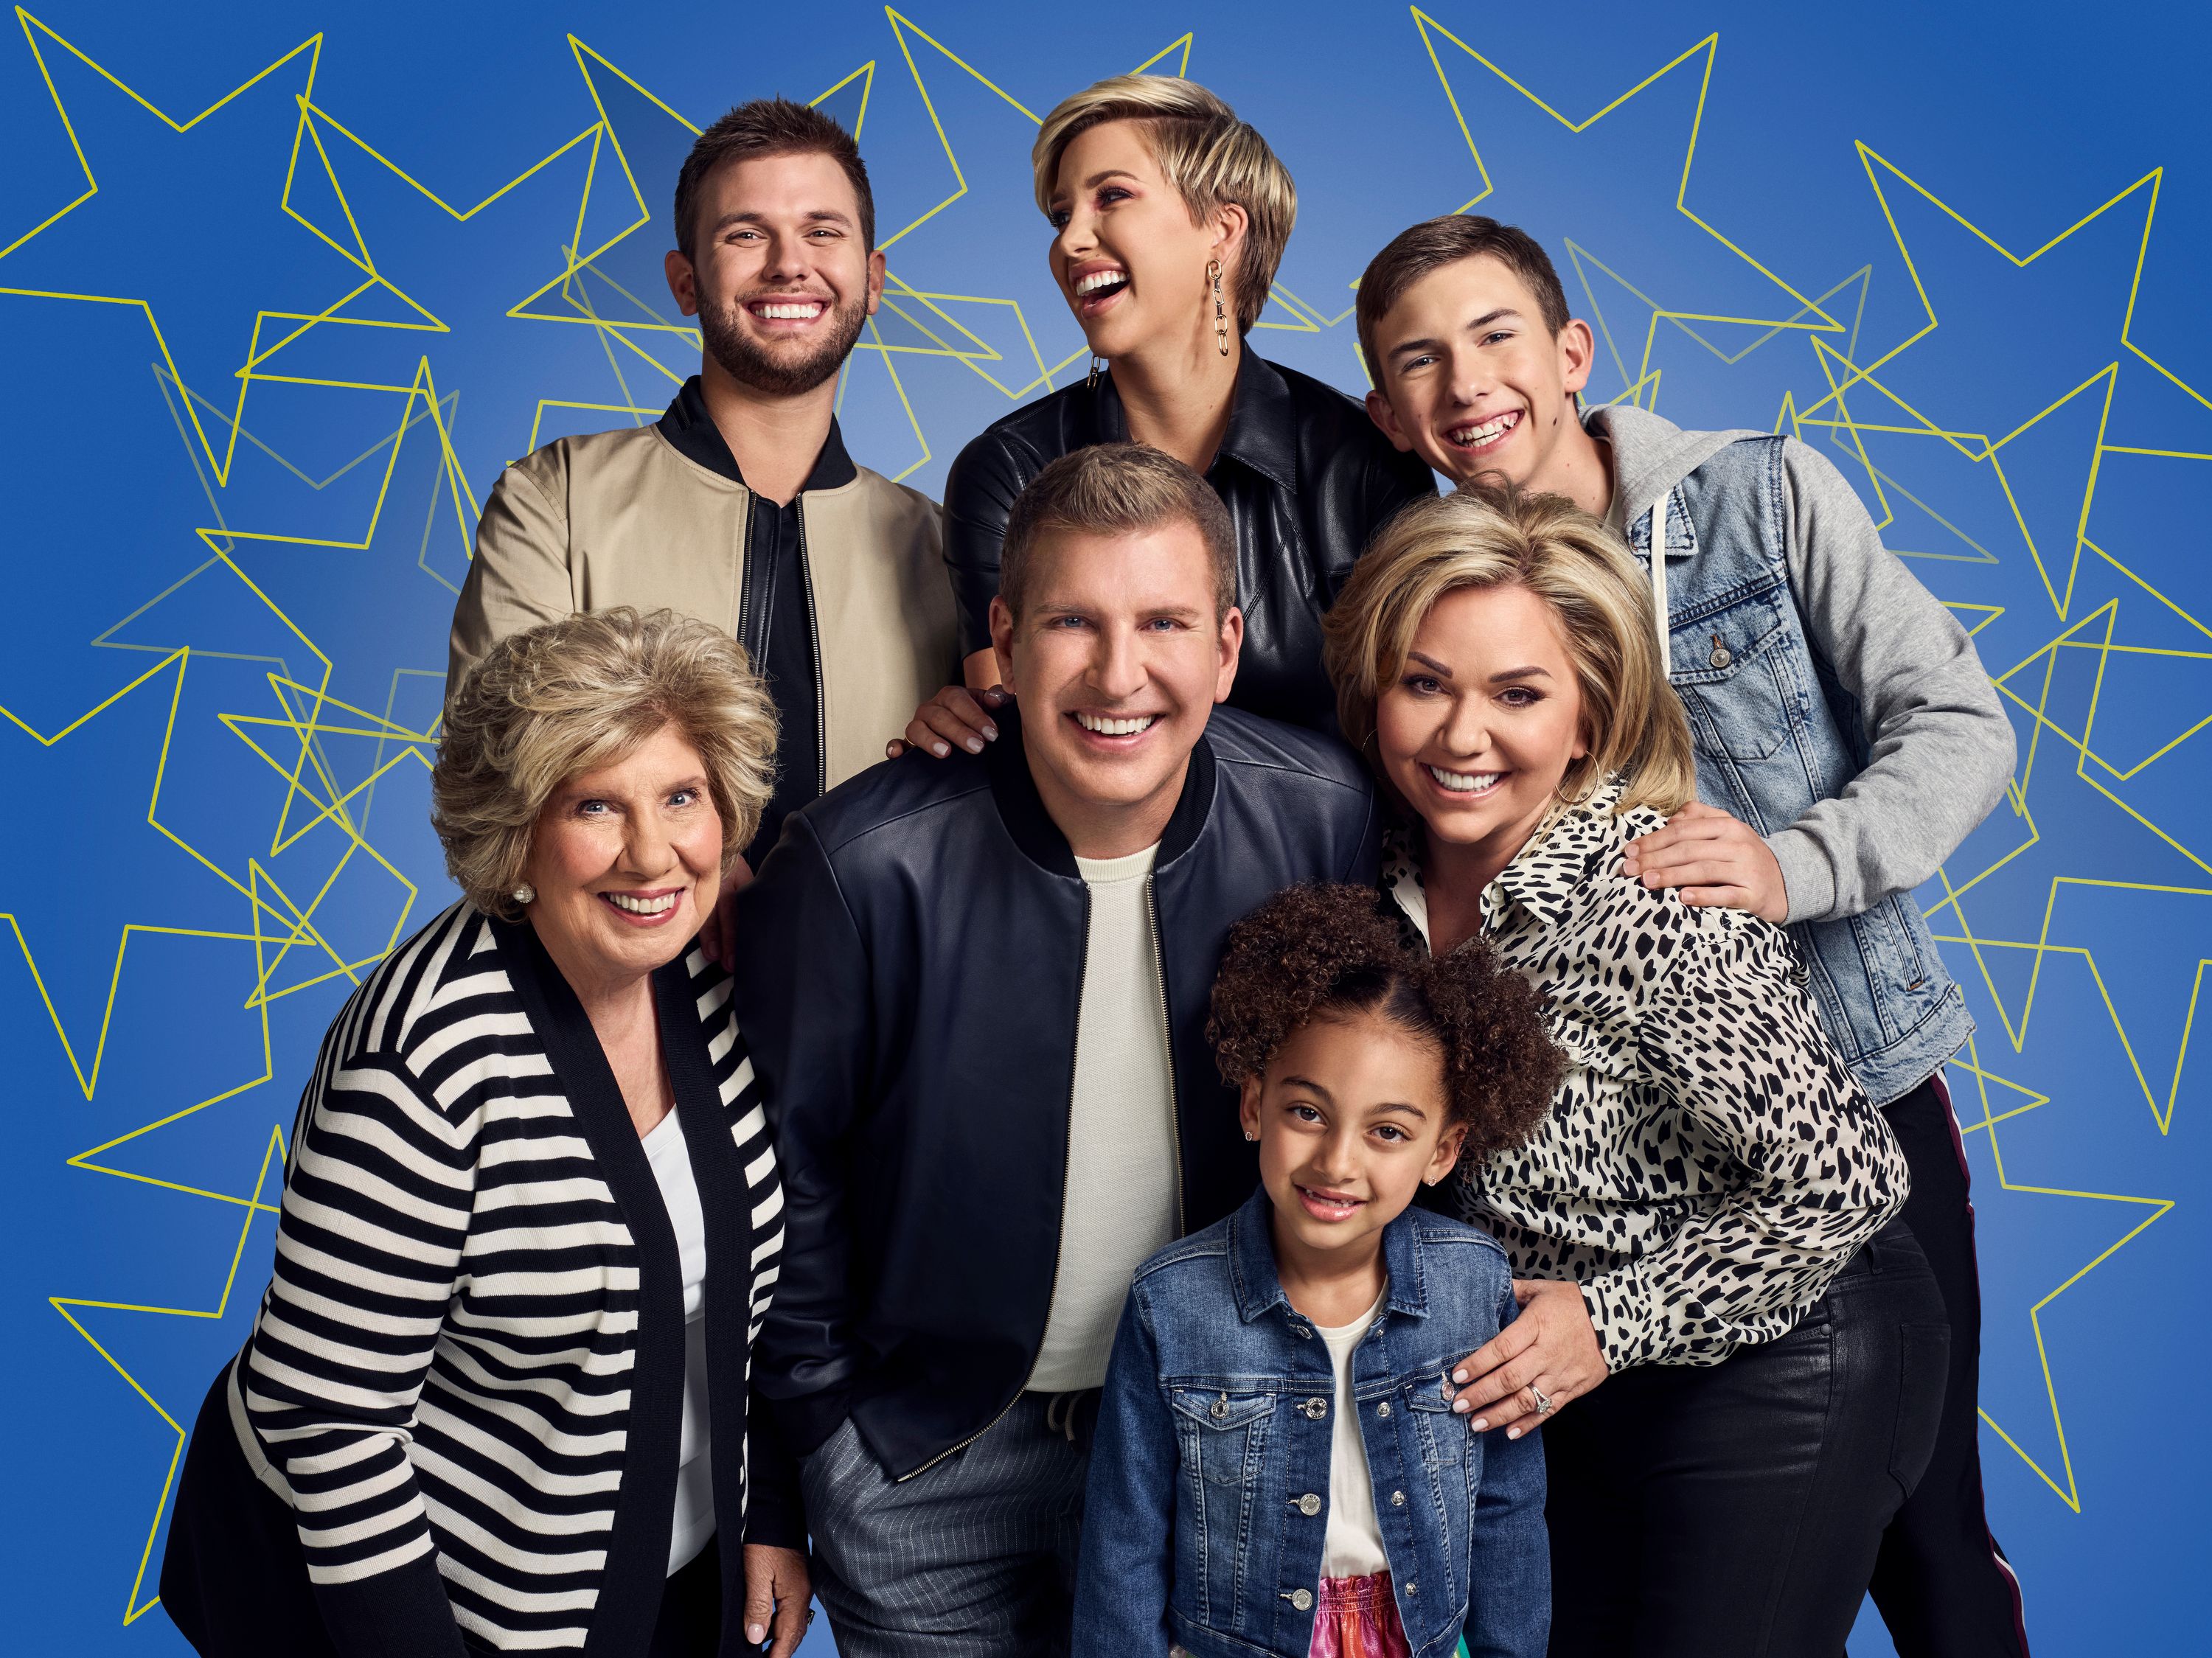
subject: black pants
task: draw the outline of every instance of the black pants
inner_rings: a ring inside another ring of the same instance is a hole
[[[1933,1455],[1922,1480],[1885,1533],[1870,1588],[1900,1658],[2027,1658],[2018,1585],[1987,1527],[1978,1448],[1978,1394],[1980,1307],[1967,1169],[1950,1102],[1939,1077],[1904,1096],[1884,1110],[1911,1166],[1911,1192],[1903,1218],[1923,1248],[1943,1296],[1952,1330],[1947,1398]]]
[[[1650,1365],[1616,1374],[1545,1427],[1553,1596],[1551,1658],[1839,1658],[1864,1595],[1884,1529],[1921,1477],[1935,1442],[1946,1378],[1948,1337],[1942,1295],[1921,1249],[1901,1223],[1893,1223],[1862,1249],[1796,1328],[1773,1342],[1741,1350],[1717,1367]]]

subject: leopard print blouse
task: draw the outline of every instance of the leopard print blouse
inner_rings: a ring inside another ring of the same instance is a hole
[[[1719,1363],[1739,1346],[1771,1340],[1792,1328],[1861,1245],[1902,1207],[1909,1186],[1905,1160],[1890,1131],[1823,1035],[1784,931],[1742,911],[1686,906],[1671,891],[1651,892],[1618,872],[1626,842],[1663,825],[1661,815],[1643,807],[1616,815],[1618,778],[1586,805],[1562,808],[1481,895],[1482,933],[1500,959],[1547,994],[1548,1029],[1570,1060],[1550,1113],[1528,1144],[1462,1169],[1455,1195],[1462,1217],[1498,1236],[1519,1276],[1577,1281],[1608,1365]],[[1381,884],[1400,909],[1409,942],[1428,947],[1427,909],[1414,837],[1401,831],[1386,841]]]

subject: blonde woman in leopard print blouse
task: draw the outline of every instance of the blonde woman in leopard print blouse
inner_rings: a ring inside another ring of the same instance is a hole
[[[1905,1163],[1888,1128],[1822,1034],[1785,933],[1748,913],[1649,890],[1621,872],[1622,848],[1694,797],[1694,762],[1684,715],[1665,680],[1645,578],[1609,530],[1561,498],[1463,494],[1407,507],[1368,549],[1326,623],[1341,723],[1403,817],[1382,880],[1413,947],[1449,951],[1478,937],[1547,994],[1551,1033],[1571,1060],[1547,1121],[1526,1145],[1465,1169],[1455,1192],[1462,1213],[1495,1232],[1513,1258],[1522,1316],[1453,1372],[1472,1430],[1546,1433],[1554,1592],[1552,1657],[1696,1651],[1706,1658],[1841,1652],[1866,1588],[1883,1527],[1927,1462],[1941,1401],[1948,1328],[1934,1277],[1896,1215],[1907,1193]]]

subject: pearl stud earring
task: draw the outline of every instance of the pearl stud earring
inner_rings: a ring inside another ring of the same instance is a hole
[[[533,902],[537,895],[533,886],[526,882],[516,888],[511,895],[515,902],[520,905],[526,905]]]

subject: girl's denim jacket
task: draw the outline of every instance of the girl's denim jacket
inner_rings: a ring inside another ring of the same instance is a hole
[[[1271,1203],[1263,1188],[1226,1220],[1163,1249],[1137,1271],[1113,1350],[1090,1470],[1074,1623],[1075,1658],[1164,1658],[1175,1642],[1199,1658],[1305,1658],[1310,1643],[1327,1522],[1335,1385],[1328,1350],[1280,1288],[1270,1239]],[[1463,1632],[1474,1658],[1541,1658],[1549,1636],[1550,1591],[1541,1436],[1474,1435],[1451,1407],[1450,1369],[1495,1335],[1516,1311],[1505,1255],[1488,1235],[1433,1213],[1410,1207],[1384,1229],[1387,1300],[1353,1356],[1352,1388],[1398,1608],[1413,1658],[1449,1658]]]

